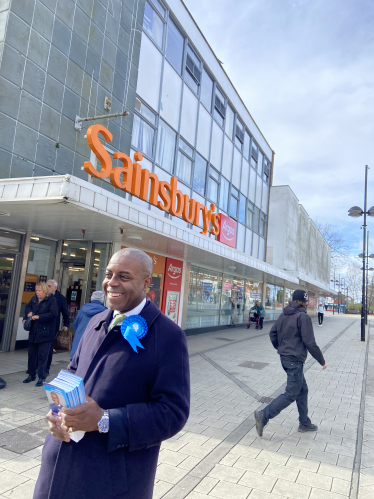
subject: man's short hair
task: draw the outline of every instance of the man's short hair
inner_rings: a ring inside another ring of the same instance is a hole
[[[49,283],[47,282],[51,282],[55,285],[56,289],[58,288],[58,284],[56,280],[52,279],[50,279],[46,282]]]
[[[138,249],[132,248],[123,248],[115,253],[113,256],[118,255],[128,256],[133,259],[138,261],[140,263],[145,275],[144,277],[152,276],[153,267],[153,263],[151,257],[144,252]]]

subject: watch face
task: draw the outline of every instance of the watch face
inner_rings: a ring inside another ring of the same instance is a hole
[[[104,433],[109,431],[109,418],[107,417],[105,417],[101,420],[100,420],[98,425],[99,427],[100,432]]]

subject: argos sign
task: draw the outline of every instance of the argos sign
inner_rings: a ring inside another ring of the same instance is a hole
[[[236,242],[236,237],[237,223],[232,219],[223,214],[220,214],[219,223],[219,232],[217,238],[218,241],[223,243],[231,247],[235,248]]]
[[[174,266],[173,263],[170,263],[169,267],[167,269],[167,275],[172,279],[177,279],[181,277],[182,273],[182,266]]]
[[[215,203],[210,203],[210,209],[178,190],[178,181],[176,177],[171,177],[170,182],[160,181],[157,175],[142,167],[139,163],[143,158],[140,152],[135,153],[134,158],[137,162],[133,163],[129,156],[121,152],[114,152],[113,158],[122,161],[123,166],[113,168],[111,156],[99,139],[100,133],[107,142],[111,142],[113,137],[110,131],[102,125],[97,124],[89,127],[87,131],[87,141],[90,148],[101,163],[101,171],[97,170],[89,160],[84,163],[84,170],[93,177],[101,179],[109,177],[113,186],[155,206],[162,211],[168,212],[173,216],[182,217],[185,222],[198,226],[201,212],[203,223],[203,230],[200,234],[207,235],[208,231],[213,235],[218,235],[220,214],[214,212],[216,208]]]

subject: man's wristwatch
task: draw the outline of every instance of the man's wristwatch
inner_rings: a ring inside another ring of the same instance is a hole
[[[99,421],[97,425],[98,425],[98,431],[101,433],[108,433],[109,429],[109,414],[108,410],[104,410],[104,413],[102,417]]]

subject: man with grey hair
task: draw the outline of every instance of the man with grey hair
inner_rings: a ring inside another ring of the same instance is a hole
[[[142,251],[126,248],[114,254],[107,266],[103,287],[109,309],[96,315],[90,320],[68,369],[84,379],[87,402],[75,408],[63,408],[58,417],[49,412],[47,416],[51,434],[47,436],[43,451],[41,468],[34,492],[34,499],[62,499],[79,496],[92,499],[152,499],[158,458],[161,442],[172,437],[182,429],[188,419],[190,399],[189,362],[186,338],[181,328],[163,314],[152,301],[146,301],[146,293],[152,278],[152,259]],[[80,430],[85,431],[85,436],[79,443],[71,442],[70,433]]]
[[[69,312],[66,298],[57,290],[58,282],[52,279],[47,281],[47,285],[51,294],[55,297],[57,303],[58,311],[58,315],[56,319],[55,330],[56,336],[60,329],[61,317],[62,313],[63,325],[62,331],[63,330],[67,331],[70,324]],[[47,374],[49,374],[51,364],[53,355],[53,349],[54,341],[52,341],[47,363],[46,370]]]

